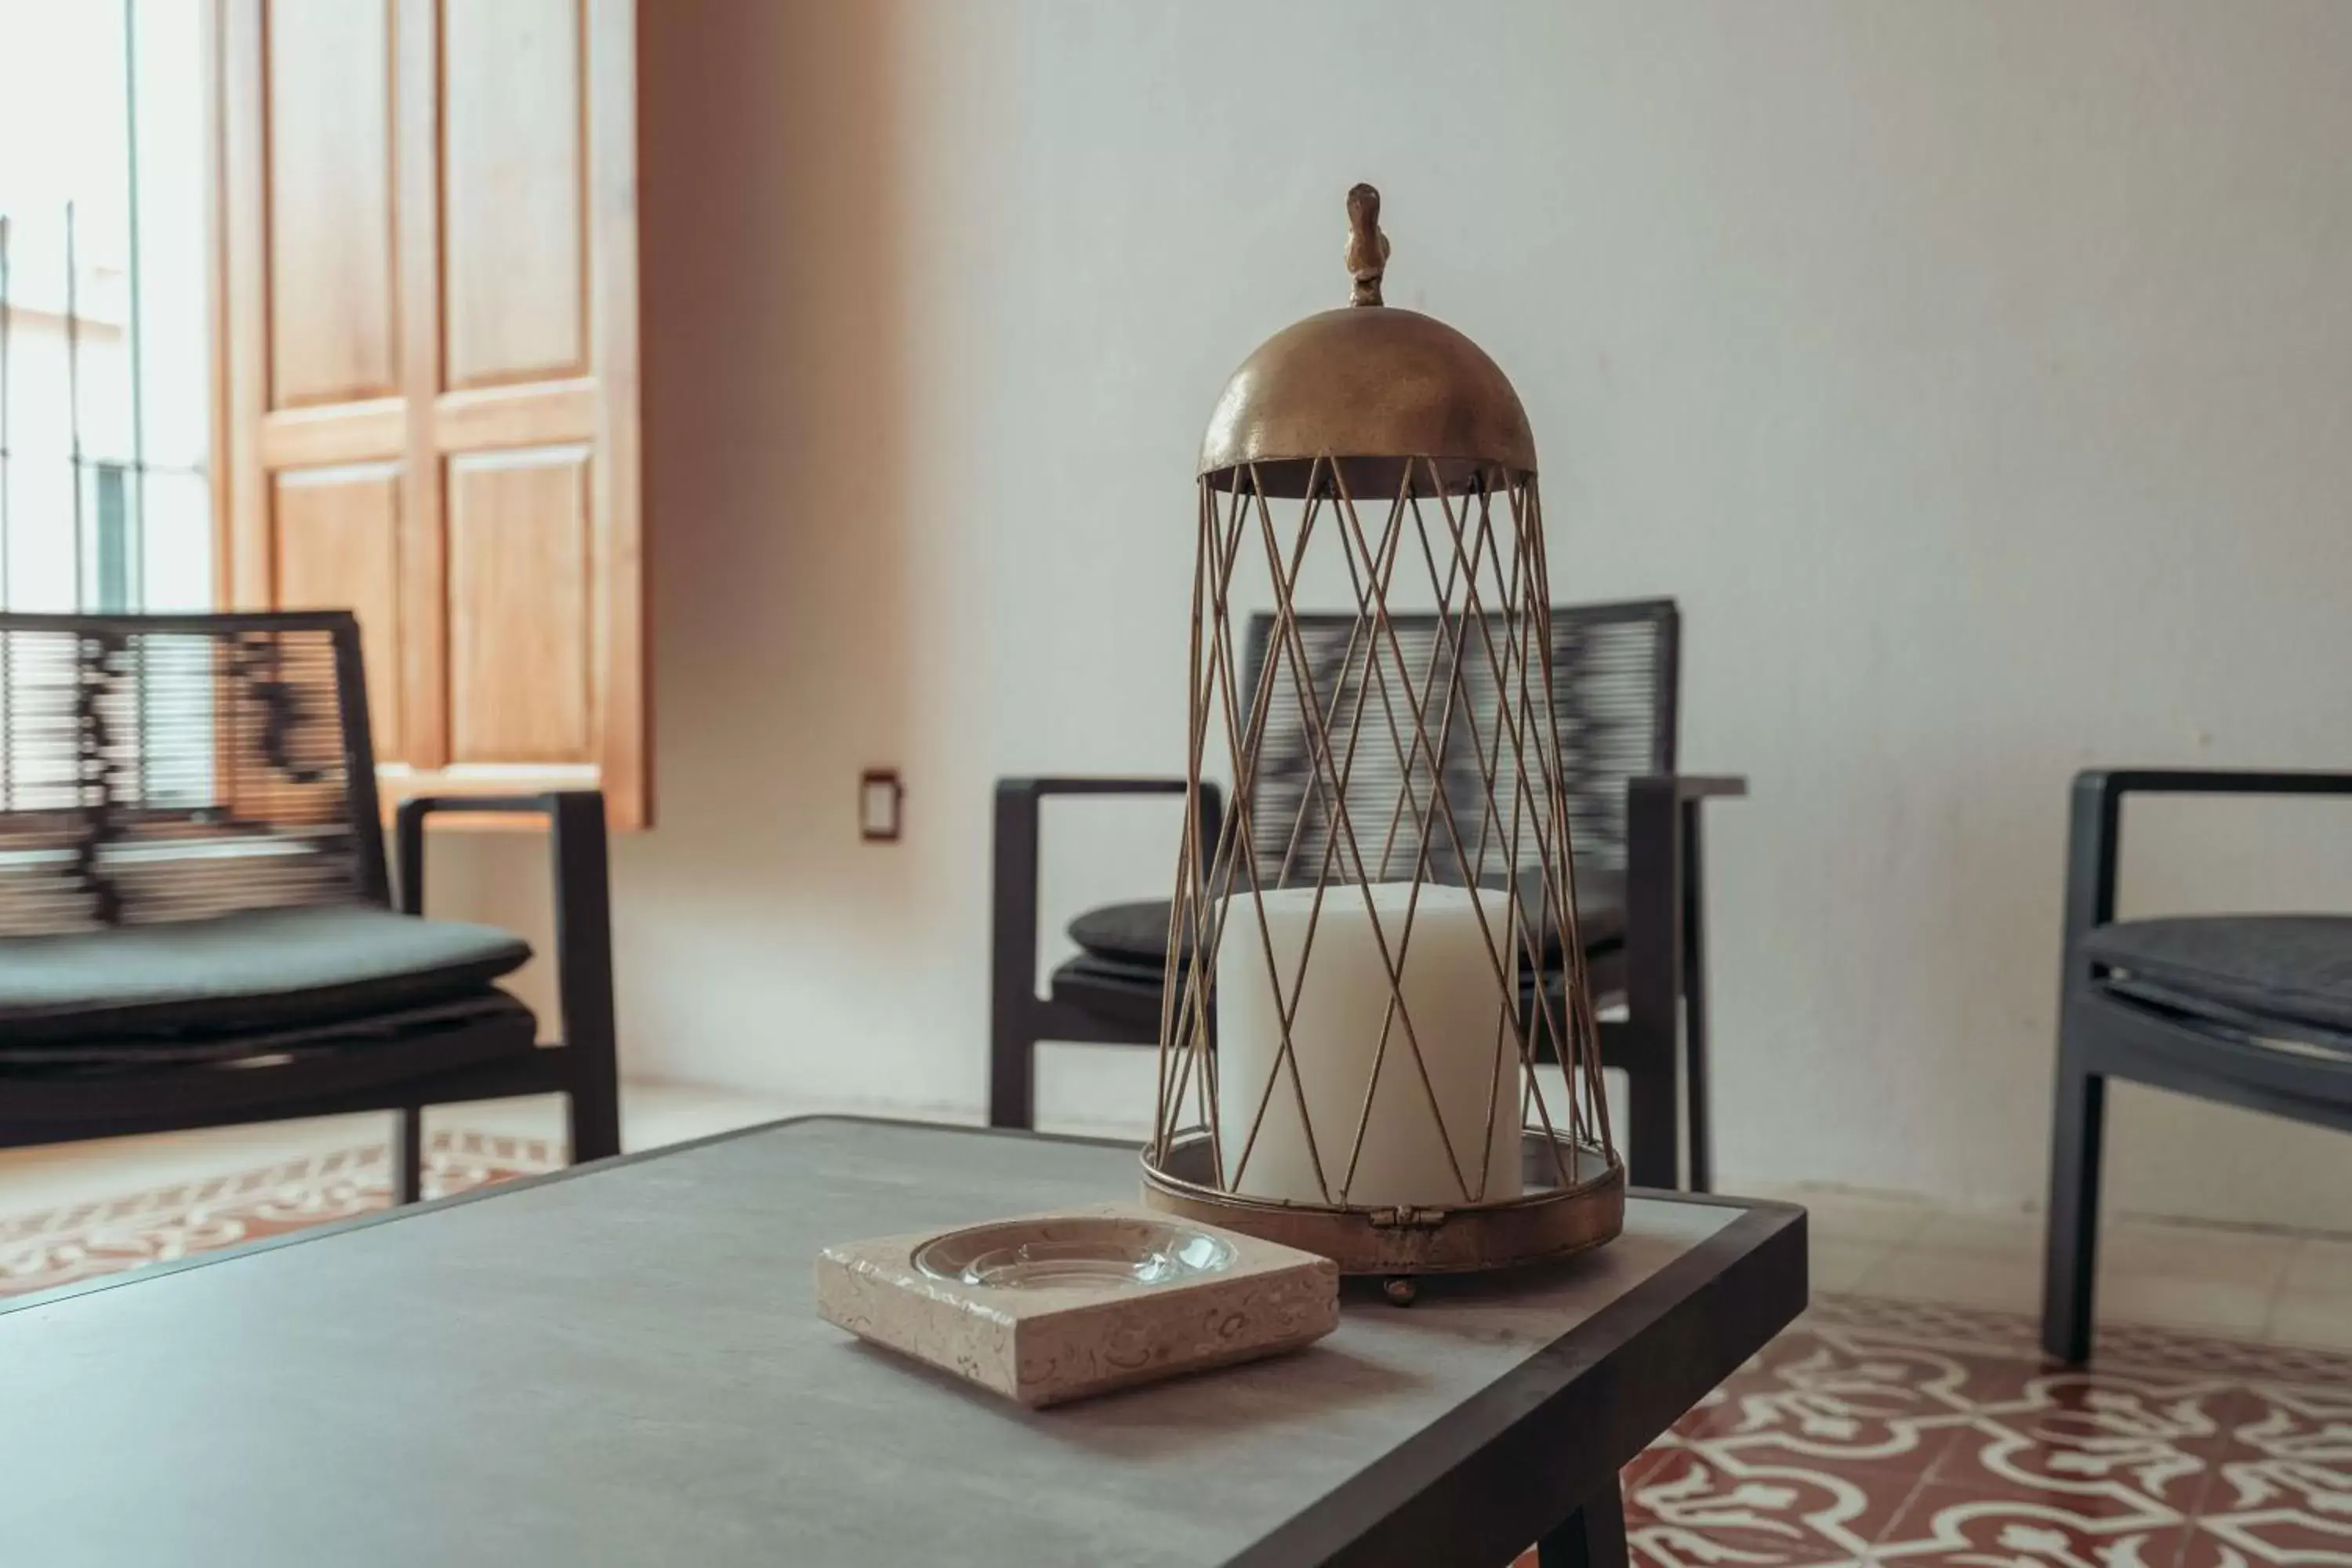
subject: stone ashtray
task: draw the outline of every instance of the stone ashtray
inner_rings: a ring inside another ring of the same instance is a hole
[[[1157,1379],[1296,1350],[1331,1331],[1338,1322],[1338,1268],[1331,1261],[1296,1248],[1142,1210],[1112,1205],[826,1247],[815,1261],[815,1292],[820,1315],[856,1335],[909,1355],[1031,1406],[1047,1405]]]

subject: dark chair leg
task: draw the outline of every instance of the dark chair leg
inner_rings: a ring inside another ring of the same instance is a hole
[[[2046,1353],[2070,1365],[2087,1361],[2092,1348],[2099,1192],[2104,1127],[2105,1077],[2088,1070],[2076,1052],[2062,1039],[2053,1118],[2053,1155],[2046,1236],[2045,1281],[2042,1340]]]
[[[416,1203],[421,1200],[424,1168],[422,1107],[407,1107],[394,1112],[395,1122],[391,1147],[393,1203],[397,1206]]]
[[[561,793],[550,798],[554,838],[557,981],[562,1050],[572,1055],[569,1093],[572,1163],[608,1157],[620,1152],[616,1019],[610,913],[608,847],[601,797]]]
[[[1029,1026],[1021,997],[1000,994],[996,999],[992,1025],[989,1110],[989,1124],[992,1128],[1032,1130],[1034,1122],[1034,1066],[1035,1035]]]
[[[1622,1491],[1613,1479],[1602,1493],[1591,1498],[1538,1543],[1538,1568],[1621,1568],[1629,1562]]]
[[[568,1095],[571,1161],[574,1164],[614,1156],[622,1152],[616,1063],[609,1050],[600,1056],[591,1053],[580,1065]],[[566,1045],[567,1051],[582,1048],[575,1045]]]
[[[1684,1014],[1684,1068],[1686,1083],[1689,1150],[1689,1191],[1701,1194],[1712,1192],[1712,1162],[1709,1093],[1707,986],[1705,963],[1704,895],[1701,841],[1700,802],[1692,801],[1682,805],[1684,836],[1683,959]]]
[[[1678,1187],[1680,1177],[1680,1085],[1669,1054],[1664,1066],[1627,1070],[1628,1101],[1625,1128],[1631,1147],[1627,1163],[1627,1177],[1633,1185],[1669,1190]],[[1673,1046],[1669,1039],[1664,1048],[1670,1053]]]
[[[1628,793],[1628,847],[1624,951],[1627,1013],[1620,1063],[1629,1074],[1628,1136],[1631,1145],[1628,1176],[1636,1184],[1673,1190],[1680,1185],[1682,1098],[1679,1042],[1683,985],[1681,961],[1688,933],[1685,919],[1680,809],[1672,792],[1633,787]]]
[[[1040,785],[1000,780],[995,799],[993,835],[989,1125],[993,1128],[1032,1130],[1034,1122],[1034,1084],[1035,1033],[1029,1017],[1035,993],[1037,960],[1038,879]]]

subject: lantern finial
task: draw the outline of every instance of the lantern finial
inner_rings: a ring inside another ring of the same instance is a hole
[[[1407,479],[1418,495],[1502,489],[1536,470],[1536,451],[1526,414],[1507,376],[1471,340],[1444,323],[1404,307],[1383,308],[1382,285],[1391,246],[1381,226],[1381,194],[1371,184],[1356,184],[1346,195],[1349,230],[1343,258],[1352,279],[1351,303],[1297,321],[1262,343],[1229,379],[1213,412],[1201,448],[1199,474],[1233,476],[1247,467],[1246,484],[1271,497],[1303,500],[1316,483],[1342,485],[1358,495],[1394,496]]]
[[[1382,306],[1381,285],[1391,244],[1379,226],[1380,194],[1370,184],[1360,183],[1350,188],[1346,202],[1350,231],[1345,252],[1345,262],[1353,280],[1350,303],[1357,306]]]

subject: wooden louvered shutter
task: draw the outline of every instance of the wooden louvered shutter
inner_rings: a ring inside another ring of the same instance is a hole
[[[615,826],[644,826],[651,811],[639,529],[633,0],[215,0],[223,468],[219,494],[222,602],[237,608],[352,607],[361,620],[384,795],[600,784]]]

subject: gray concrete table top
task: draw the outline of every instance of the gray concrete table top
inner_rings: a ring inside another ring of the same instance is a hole
[[[1034,1413],[856,1342],[814,1313],[811,1258],[822,1244],[1135,1194],[1135,1153],[1118,1146],[832,1117],[777,1124],[38,1299],[0,1315],[0,1563],[13,1564],[1165,1564],[1392,1561],[1502,1561],[1550,1527],[1802,1308],[1802,1213],[1782,1205],[1635,1196],[1621,1239],[1583,1258],[1506,1277],[1433,1283],[1409,1310],[1351,1295],[1339,1331],[1302,1354]]]

